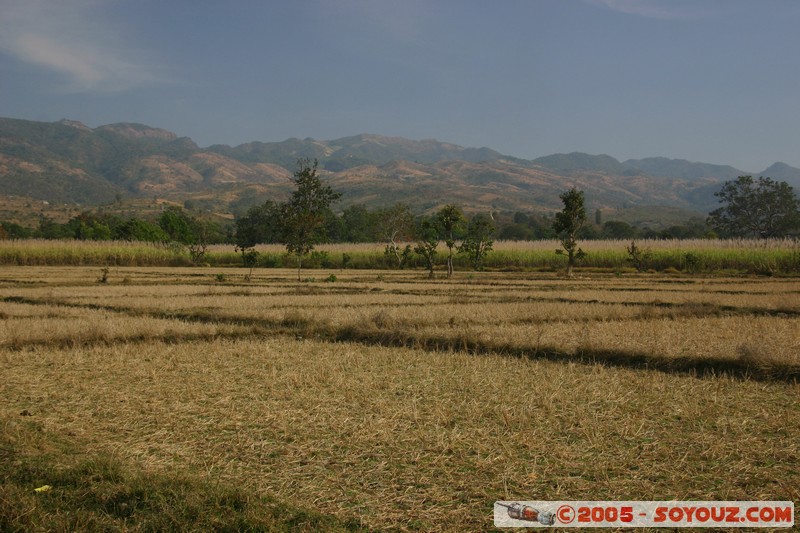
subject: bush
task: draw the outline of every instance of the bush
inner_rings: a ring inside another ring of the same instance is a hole
[[[333,265],[328,252],[315,250],[308,254],[303,261],[303,266],[307,268],[331,268]]]
[[[629,256],[627,260],[635,267],[638,272],[643,272],[647,270],[652,254],[649,249],[643,250],[636,245],[635,241],[632,240],[630,245],[626,247],[627,252]]]
[[[702,263],[701,258],[696,254],[689,252],[684,255],[683,258],[684,269],[690,273],[695,273],[699,271],[701,267]]]

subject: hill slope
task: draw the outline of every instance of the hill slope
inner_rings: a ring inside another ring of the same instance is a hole
[[[748,173],[730,166],[691,162],[683,159],[670,159],[662,157],[653,157],[636,160],[632,159],[624,162],[625,166],[655,177],[665,177],[692,180],[711,177],[726,180],[732,180]]]
[[[343,195],[339,208],[361,202],[375,207],[405,201],[417,212],[435,209],[446,203],[457,203],[468,210],[553,210],[560,207],[559,193],[574,185],[586,191],[587,206],[612,208],[661,205],[704,212],[716,206],[715,192],[722,182],[743,173],[732,167],[658,158],[620,162],[609,155],[556,154],[531,161],[506,156],[488,148],[467,148],[434,140],[415,140],[366,134],[332,140],[294,139],[273,143],[253,142],[233,147],[222,145],[200,148],[190,139],[165,130],[140,124],[118,123],[92,129],[79,122],[66,120],[50,123],[0,118],[0,193],[49,201],[95,205],[109,202],[118,196],[147,199],[157,197],[179,202],[190,199],[219,212],[239,211],[265,199],[284,199],[291,191],[291,176],[299,157],[318,158],[322,175]],[[800,181],[800,170],[777,163],[771,167],[777,177],[789,176]]]
[[[563,173],[570,173],[584,171],[602,172],[606,173],[622,175],[631,170],[614,158],[605,154],[599,155],[593,155],[577,152],[566,154],[555,154],[534,159],[534,163],[552,170]]]
[[[769,167],[759,174],[759,176],[771,177],[772,179],[780,181],[785,181],[797,190],[800,190],[800,169],[793,167],[781,162],[777,162]]]

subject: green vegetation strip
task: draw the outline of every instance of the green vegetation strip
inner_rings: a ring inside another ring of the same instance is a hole
[[[181,245],[116,241],[61,241],[21,240],[17,241],[0,241],[0,265],[35,266],[69,265],[76,266],[226,266],[239,267],[243,265],[242,254],[217,246],[210,250],[198,261],[193,262],[189,251]],[[681,273],[745,273],[767,275],[800,273],[800,244],[796,241],[744,241],[733,247],[727,240],[720,243],[710,240],[699,243],[695,241],[640,241],[640,247],[648,253],[641,268],[651,271]],[[523,244],[515,250],[513,243],[497,244],[483,262],[486,269],[498,271],[557,271],[566,268],[566,258],[555,254],[556,244],[549,241]],[[382,245],[351,245],[352,249],[340,244],[326,250],[314,251],[303,259],[303,267],[309,269],[393,269],[393,263],[384,256]],[[605,271],[634,272],[626,247],[630,241],[586,241],[588,256],[577,265],[584,270],[599,269]],[[259,253],[255,268],[296,268],[296,258],[274,247]],[[463,271],[472,270],[469,258],[457,254],[454,258],[455,269]],[[425,267],[423,259],[415,255],[410,258],[408,266],[417,269]],[[445,248],[440,244],[439,252],[442,256]]]
[[[87,453],[72,439],[45,430],[39,425],[24,419],[25,411],[16,420],[10,417],[0,420],[0,532],[50,531],[108,531],[133,530],[146,532],[167,531],[259,531],[267,532],[312,531],[367,531],[355,521],[344,521],[309,510],[299,508],[239,489],[186,474],[145,472],[107,455]]]

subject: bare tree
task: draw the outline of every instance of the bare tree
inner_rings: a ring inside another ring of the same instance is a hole
[[[398,203],[392,207],[380,211],[378,217],[382,239],[387,243],[385,247],[385,254],[388,258],[392,258],[399,268],[403,268],[411,252],[411,246],[407,243],[414,238],[414,219],[409,207],[406,204]]]
[[[490,215],[482,214],[475,214],[468,223],[465,237],[461,244],[458,248],[458,252],[467,255],[471,261],[475,270],[481,270],[483,261],[487,253],[493,249],[493,241],[492,236],[497,229]]]

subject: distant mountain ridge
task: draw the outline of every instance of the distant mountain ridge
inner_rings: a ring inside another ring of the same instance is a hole
[[[731,166],[692,162],[681,159],[670,159],[663,157],[652,157],[637,160],[633,159],[628,160],[623,163],[627,167],[637,169],[649,175],[660,177],[680,178],[690,180],[709,177],[721,178],[727,181],[748,173],[735,168]]]
[[[232,147],[225,145],[212,145],[208,150],[248,163],[268,163],[279,164],[287,168],[293,168],[299,157],[315,158],[321,161],[323,168],[335,172],[364,165],[381,165],[400,160],[404,160],[427,164],[450,160],[460,160],[473,162],[494,161],[505,158],[502,154],[486,148],[465,148],[452,144],[431,140],[416,141],[398,137],[389,137],[371,134],[362,134],[329,141],[318,141],[308,138],[303,140],[292,138],[285,141],[272,143],[254,142]]]
[[[795,188],[800,188],[800,169],[793,167],[781,162],[777,162],[769,167],[760,175],[767,176],[780,181],[785,181]]]
[[[585,190],[589,207],[610,207],[660,205],[705,212],[718,204],[713,195],[722,182],[747,173],[732,167],[657,157],[621,162],[610,156],[579,153],[557,154],[529,160],[507,156],[489,148],[466,148],[446,142],[364,134],[326,141],[294,138],[279,142],[252,142],[236,146],[218,145],[201,148],[189,138],[143,124],[120,123],[90,128],[80,122],[66,119],[52,123],[0,118],[0,194],[27,197],[41,200],[97,205],[113,201],[117,197],[200,199],[225,213],[268,198],[283,199],[291,189],[291,176],[299,158],[318,158],[321,171],[334,188],[343,192],[342,206],[360,203],[376,206],[404,201],[417,211],[432,210],[445,203],[457,203],[468,210],[553,210],[559,207],[558,193],[573,185]],[[763,173],[800,187],[800,170],[778,162]]]
[[[588,171],[603,172],[615,174],[623,174],[627,172],[631,169],[614,158],[606,154],[594,155],[578,152],[573,152],[568,154],[555,154],[538,158],[533,161],[535,163],[545,167],[556,171],[570,173],[578,171]]]

